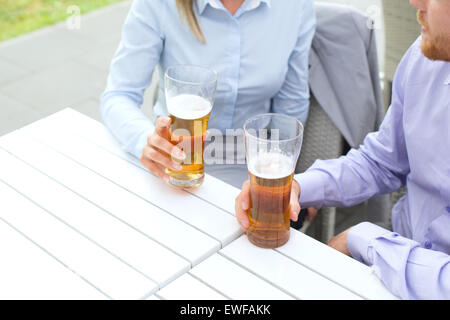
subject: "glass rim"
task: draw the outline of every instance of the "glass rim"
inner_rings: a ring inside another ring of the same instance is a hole
[[[251,122],[257,120],[257,119],[269,116],[271,117],[275,116],[293,120],[298,124],[300,128],[300,132],[294,137],[287,139],[279,139],[275,141],[282,142],[287,142],[295,140],[299,138],[303,135],[304,131],[304,127],[301,121],[300,121],[296,118],[292,116],[276,113],[263,113],[265,114],[260,114],[250,118],[245,121],[243,128],[245,136],[247,136],[260,141],[271,141],[273,140],[260,138],[250,133],[247,129],[247,125]]]
[[[176,64],[178,65],[173,65],[166,68],[166,70],[164,74],[165,78],[181,83],[185,84],[194,85],[202,85],[217,82],[218,78],[218,72],[215,70],[211,68],[205,66],[190,64]],[[176,79],[168,75],[169,70],[174,69],[180,67],[188,67],[192,68],[203,69],[213,74],[213,79],[209,81],[197,82],[191,81],[187,81]]]

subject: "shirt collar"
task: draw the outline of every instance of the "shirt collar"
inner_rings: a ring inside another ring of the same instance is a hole
[[[198,6],[199,14],[202,15],[205,9],[208,4],[217,9],[223,8],[223,6],[220,0],[198,0]],[[262,3],[266,3],[269,8],[271,7],[271,0],[246,0],[246,2],[250,2],[248,4],[248,9],[246,10],[251,10],[256,8]]]
[[[220,0],[197,0],[198,8],[200,16],[203,13],[205,9],[208,4],[217,9],[221,8],[222,4],[221,6]]]
[[[266,3],[269,8],[271,7],[271,0],[245,0],[249,2],[248,6],[248,10],[251,10],[256,8],[262,3]]]

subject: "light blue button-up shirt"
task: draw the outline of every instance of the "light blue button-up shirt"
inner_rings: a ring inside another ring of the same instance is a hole
[[[296,176],[302,190],[300,201],[303,207],[314,206],[345,206],[357,204],[375,195],[391,192],[407,185],[407,195],[400,199],[394,207],[392,213],[393,232],[365,222],[351,228],[347,238],[348,249],[353,257],[367,264],[372,265],[388,288],[395,294],[406,299],[450,299],[450,62],[428,60],[420,51],[420,37],[409,50],[398,67],[393,86],[392,103],[378,132],[368,135],[359,150],[351,150],[347,156],[336,160],[318,161],[306,172]]]
[[[123,27],[121,43],[112,61],[107,87],[101,98],[101,114],[105,124],[128,152],[140,157],[147,138],[154,131],[154,125],[140,109],[144,92],[150,84],[153,69],[159,65],[159,95],[154,111],[156,117],[167,115],[164,96],[164,70],[170,66],[180,64],[204,65],[218,71],[218,85],[215,100],[208,127],[217,129],[226,134],[225,129],[241,128],[246,119],[260,113],[273,112],[291,115],[306,123],[309,106],[308,66],[309,51],[315,30],[315,14],[312,0],[246,0],[234,15],[225,9],[219,0],[198,0],[198,6],[195,10],[203,33],[206,39],[206,45],[197,40],[184,21],[180,20],[174,0],[135,0]]]

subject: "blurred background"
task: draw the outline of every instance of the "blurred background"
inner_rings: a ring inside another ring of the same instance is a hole
[[[99,98],[105,86],[110,62],[120,40],[122,25],[132,2],[127,0],[0,0],[0,136],[67,107],[77,110],[99,121]],[[419,28],[415,18],[415,9],[409,5],[409,0],[325,0],[329,2],[341,3],[356,7],[375,21],[379,65],[386,105],[389,103],[390,88],[389,83],[400,58],[409,46],[419,34]],[[151,87],[145,98],[143,109],[150,117],[153,100]]]

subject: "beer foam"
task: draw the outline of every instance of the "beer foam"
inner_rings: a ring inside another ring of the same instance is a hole
[[[207,115],[211,111],[212,107],[211,103],[206,99],[202,97],[196,95],[188,94],[181,94],[167,100],[167,107],[169,114],[181,119],[192,120],[201,118]]]
[[[285,177],[289,176],[292,172],[292,168],[291,164],[292,162],[291,158],[287,156],[280,153],[272,152],[266,153],[260,153],[255,157],[251,160],[248,166],[249,171],[254,175],[261,178],[270,179],[276,179]]]

